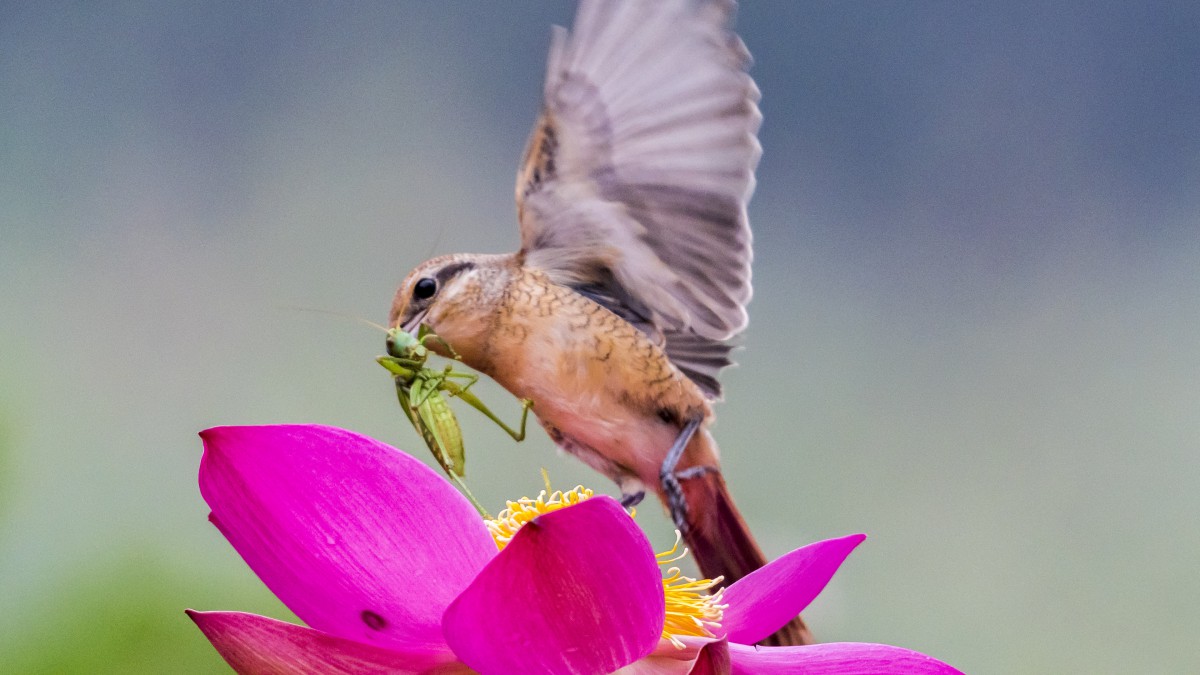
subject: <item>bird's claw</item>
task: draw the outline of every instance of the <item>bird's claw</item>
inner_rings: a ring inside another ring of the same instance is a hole
[[[674,524],[681,534],[686,534],[689,528],[687,518],[688,507],[685,495],[683,493],[681,481],[698,477],[710,473],[715,473],[719,471],[718,467],[703,465],[698,465],[673,473],[664,471],[660,473],[660,479],[670,514]]]
[[[639,491],[622,495],[619,502],[624,509],[630,510],[637,506],[645,497],[645,490],[639,490]]]
[[[687,522],[687,506],[680,481],[700,474],[694,471],[700,467],[692,467],[679,472],[675,470],[679,463],[690,440],[702,422],[702,417],[696,417],[687,421],[673,444],[666,454],[660,469],[660,481],[673,522],[681,534],[686,534],[689,528]]]

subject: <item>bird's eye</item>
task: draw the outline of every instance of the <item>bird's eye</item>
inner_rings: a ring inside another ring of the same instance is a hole
[[[419,280],[415,285],[413,291],[413,298],[420,300],[427,299],[433,296],[437,289],[437,282],[432,278],[427,277]]]

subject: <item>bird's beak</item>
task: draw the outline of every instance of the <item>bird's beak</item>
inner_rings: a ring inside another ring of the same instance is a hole
[[[412,335],[416,335],[418,330],[428,311],[427,309],[413,316],[409,321],[402,325],[402,329],[406,332]]]

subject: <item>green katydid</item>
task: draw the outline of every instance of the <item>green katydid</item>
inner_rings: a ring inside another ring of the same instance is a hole
[[[424,344],[429,339],[439,340],[453,358],[458,358],[452,347],[425,325],[420,325],[417,337],[398,327],[388,330],[387,347],[389,355],[377,357],[377,361],[394,376],[398,398],[402,409],[449,477],[460,486],[479,511],[486,516],[487,512],[475,499],[463,481],[465,473],[465,458],[462,434],[456,417],[442,392],[462,400],[486,416],[507,432],[516,442],[524,439],[528,412],[533,403],[527,399],[522,399],[522,413],[518,430],[514,430],[501,420],[468,389],[478,380],[478,375],[454,370],[451,364],[442,369],[428,368],[425,364],[430,352]]]

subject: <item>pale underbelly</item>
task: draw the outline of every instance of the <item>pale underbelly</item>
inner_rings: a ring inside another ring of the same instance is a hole
[[[680,431],[678,416],[660,414],[660,405],[678,410],[680,402],[696,397],[700,409],[706,407],[700,394],[683,375],[668,365],[665,373],[658,355],[636,330],[596,333],[573,325],[570,311],[552,317],[520,323],[521,349],[507,351],[508,360],[494,362],[492,375],[500,384],[519,397],[533,400],[533,411],[559,447],[620,484],[634,477],[649,484],[656,484],[662,461]]]

